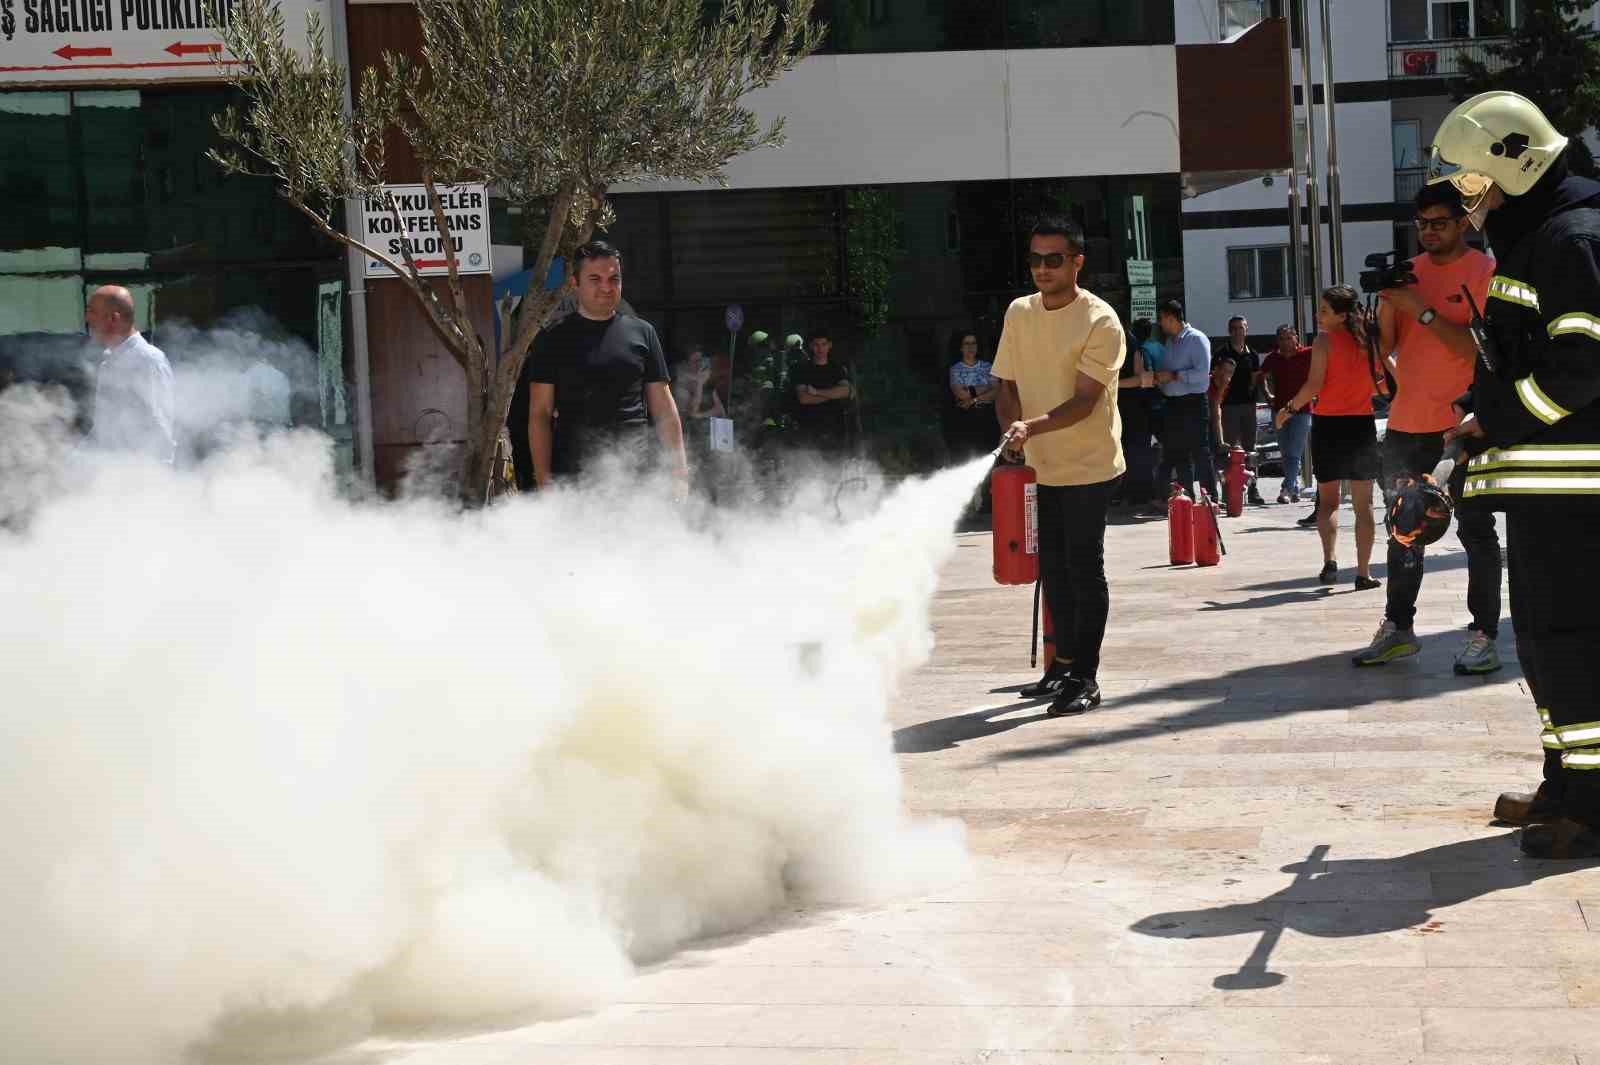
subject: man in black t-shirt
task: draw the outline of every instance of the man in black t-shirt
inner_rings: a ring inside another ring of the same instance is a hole
[[[1215,360],[1219,384],[1223,390],[1220,401],[1223,442],[1230,447],[1236,444],[1245,451],[1247,467],[1254,471],[1257,423],[1255,394],[1261,378],[1261,356],[1251,350],[1247,342],[1248,322],[1243,316],[1235,316],[1228,321],[1229,341],[1217,349]],[[1256,505],[1265,505],[1253,478],[1249,483],[1249,502]]]
[[[520,486],[547,486],[553,477],[580,475],[587,464],[606,451],[620,455],[626,464],[640,473],[651,465],[656,450],[651,444],[650,425],[679,491],[686,489],[688,472],[681,425],[663,350],[654,327],[641,319],[618,312],[622,286],[620,253],[605,241],[592,241],[575,251],[570,283],[576,295],[577,311],[545,328],[536,339],[522,372],[508,418]]]
[[[853,393],[845,368],[831,361],[832,341],[827,332],[819,332],[811,337],[811,359],[799,365],[791,375],[797,406],[795,413],[797,426],[805,443],[823,450],[840,450],[848,444],[849,406]]]

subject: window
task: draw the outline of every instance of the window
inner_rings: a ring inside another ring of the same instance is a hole
[[[1393,167],[1397,170],[1419,168],[1424,165],[1421,154],[1421,141],[1420,120],[1396,120],[1392,122]]]
[[[1293,286],[1287,245],[1227,249],[1227,268],[1230,300],[1283,299],[1290,298]],[[1309,257],[1302,264],[1302,271],[1309,271]]]
[[[1175,39],[1174,9],[1169,0],[910,0],[817,0],[813,17],[828,23],[824,52],[858,53],[1153,44],[1171,44]],[[707,0],[708,16],[721,8],[718,0]]]
[[[1474,35],[1474,18],[1473,3],[1468,0],[1433,0],[1429,4],[1430,24],[1430,38],[1435,40],[1469,38]]]
[[[1259,22],[1267,16],[1265,0],[1219,0],[1219,34],[1221,38],[1227,39]]]
[[[219,144],[211,116],[237,98],[229,89],[206,87],[60,91],[0,91],[0,183],[11,203],[27,207],[0,214],[0,366],[26,345],[82,346],[84,296],[99,284],[124,284],[134,296],[137,324],[160,345],[167,325],[183,320],[207,326],[245,308],[257,308],[284,329],[312,343],[322,331],[318,307],[319,284],[343,277],[346,257],[281,199],[269,179],[225,176],[204,154]],[[308,364],[303,373],[314,382],[319,370]],[[183,351],[167,350],[176,365]]]

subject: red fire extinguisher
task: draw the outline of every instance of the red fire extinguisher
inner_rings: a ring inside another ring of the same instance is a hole
[[[1231,449],[1225,477],[1226,509],[1229,517],[1239,517],[1243,510],[1245,493],[1249,478],[1249,472],[1246,465],[1246,455],[1242,447],[1236,444]]]
[[[1172,565],[1187,565],[1194,562],[1194,526],[1192,514],[1194,503],[1179,484],[1174,482],[1169,500],[1168,513],[1170,561]]]
[[[996,582],[1003,585],[1022,585],[1035,583],[1039,578],[1038,555],[1037,489],[1035,470],[1025,465],[1000,465],[993,470],[991,481],[993,536],[993,572]]]
[[[1204,488],[1199,488],[1199,499],[1193,506],[1193,544],[1194,560],[1197,566],[1205,567],[1219,565],[1222,551],[1221,536],[1216,505]]]

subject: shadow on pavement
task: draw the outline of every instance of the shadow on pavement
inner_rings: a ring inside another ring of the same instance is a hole
[[[1307,576],[1238,586],[1237,591],[1274,591],[1317,586],[1316,569],[1321,566],[1315,554],[1309,554],[1308,559]],[[1467,558],[1464,551],[1458,551],[1447,555],[1429,556],[1425,566],[1425,575],[1467,568]],[[1340,585],[1347,585],[1354,581],[1355,567],[1353,563],[1341,564],[1340,575]],[[1372,575],[1380,579],[1387,578],[1387,563],[1382,561],[1374,561],[1370,568]],[[1374,554],[1380,554],[1376,547]]]
[[[1299,603],[1308,603],[1324,600],[1336,593],[1336,588],[1331,586],[1319,586],[1254,597],[1242,601],[1221,602],[1213,600],[1206,600],[1204,605],[1199,608],[1199,612],[1209,612],[1262,609]],[[1347,594],[1353,590],[1346,589]]]
[[[1507,664],[1501,672],[1485,678],[1463,678],[1437,673],[1421,674],[1411,667],[1417,659],[1362,670],[1351,666],[1351,656],[1361,648],[1353,647],[1291,663],[1271,663],[1200,678],[1190,677],[1119,696],[1112,684],[1106,683],[1106,704],[1088,719],[1099,720],[1152,703],[1201,698],[1200,705],[1182,711],[1059,739],[1036,747],[998,752],[989,757],[996,762],[1040,759],[1146,738],[1272,718],[1287,711],[1339,710],[1366,707],[1381,703],[1398,704],[1460,691],[1473,684],[1512,684],[1521,677],[1512,648],[1502,649]],[[1420,637],[1421,659],[1446,646],[1454,650],[1460,635],[1453,631]],[[1513,688],[1507,697],[1524,704],[1528,700]]]
[[[1296,875],[1294,883],[1258,902],[1154,914],[1131,925],[1131,930],[1149,936],[1174,939],[1196,939],[1246,935],[1261,936],[1238,971],[1218,976],[1213,985],[1226,990],[1251,990],[1276,986],[1286,978],[1267,969],[1269,957],[1285,929],[1316,937],[1343,938],[1373,935],[1408,929],[1430,934],[1448,926],[1448,917],[1436,921],[1434,911],[1509,888],[1519,887],[1578,870],[1600,867],[1600,860],[1558,862],[1527,859],[1518,850],[1518,833],[1457,842],[1385,859],[1328,859],[1329,845],[1316,845],[1306,861],[1286,866],[1280,871]],[[1360,901],[1376,884],[1413,881],[1424,876],[1430,886],[1427,899]]]
[[[1048,715],[1042,711],[1022,717],[1003,717],[1014,712],[1047,706],[1052,699],[1018,700],[949,717],[928,721],[894,731],[894,748],[897,753],[931,753],[955,748],[962,742],[988,737],[1009,731],[1022,725],[1048,720]]]

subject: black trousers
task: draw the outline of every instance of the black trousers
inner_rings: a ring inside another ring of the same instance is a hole
[[[1189,491],[1197,479],[1215,499],[1217,493],[1215,471],[1212,456],[1208,446],[1209,420],[1207,397],[1201,394],[1166,398],[1163,412],[1162,459],[1158,474],[1158,489],[1162,489],[1175,479]]]
[[[1155,458],[1153,442],[1153,423],[1149,393],[1145,390],[1124,390],[1118,394],[1118,407],[1122,425],[1122,443],[1127,469],[1121,487],[1126,502],[1142,503],[1161,495],[1155,482]]]
[[[1579,513],[1557,514],[1508,514],[1507,533],[1512,618],[1522,670],[1539,712],[1545,756],[1544,791],[1560,796],[1566,815],[1600,829],[1600,709],[1596,708],[1595,691],[1600,688],[1600,614],[1594,607],[1600,600],[1600,558],[1595,557],[1593,528]]]
[[[1244,404],[1223,405],[1221,409],[1222,430],[1224,438],[1223,443],[1231,446],[1237,444],[1245,451],[1247,467],[1254,469],[1256,461],[1255,456],[1257,433],[1257,413],[1254,403]]]
[[[1096,676],[1109,612],[1109,589],[1105,572],[1104,545],[1109,501],[1119,482],[1115,480],[1080,486],[1037,486],[1040,572],[1053,621],[1058,656],[1071,659],[1071,673],[1090,680]]]
[[[1497,638],[1501,611],[1501,551],[1492,513],[1471,507],[1457,510],[1455,518],[1457,536],[1466,552],[1468,567],[1468,607],[1473,619],[1472,626],[1491,638]],[[1432,472],[1443,456],[1443,433],[1413,434],[1390,429],[1382,442],[1382,481],[1386,500],[1392,501],[1395,478],[1405,475],[1415,477]],[[1403,629],[1412,628],[1424,573],[1424,548],[1420,545],[1402,546],[1390,539],[1387,550],[1387,618]],[[1467,469],[1464,462],[1458,463],[1448,486],[1451,495],[1459,503]]]

